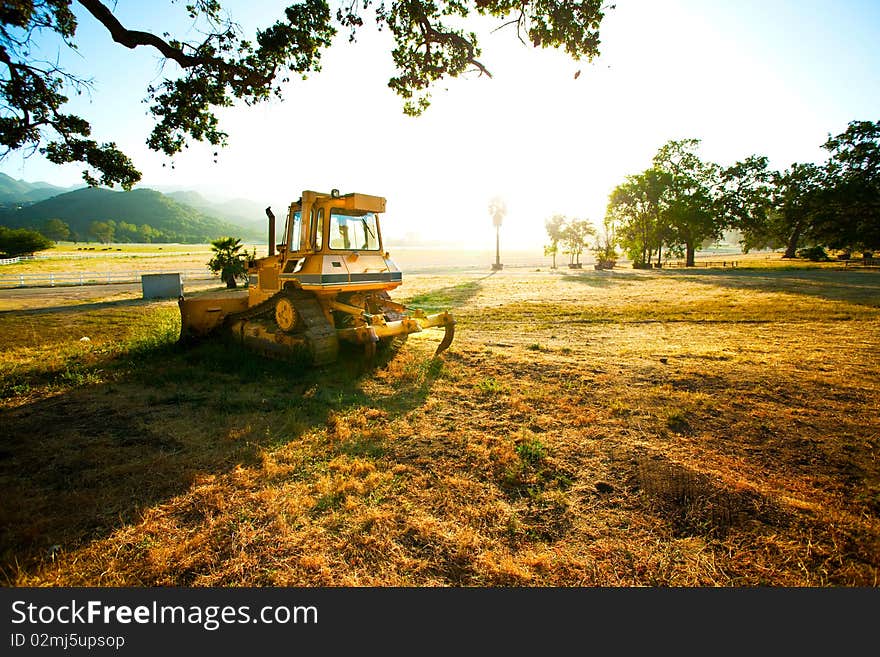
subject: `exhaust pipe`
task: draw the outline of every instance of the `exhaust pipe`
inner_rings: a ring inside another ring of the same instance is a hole
[[[268,256],[273,256],[275,253],[275,217],[269,206],[264,210],[269,220],[268,233]]]

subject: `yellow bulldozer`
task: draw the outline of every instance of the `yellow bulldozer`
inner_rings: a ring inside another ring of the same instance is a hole
[[[289,206],[281,243],[276,245],[275,217],[270,208],[265,209],[269,221],[268,256],[248,262],[248,289],[179,299],[182,342],[225,331],[243,345],[272,358],[301,358],[319,367],[338,359],[340,341],[363,346],[366,358],[371,361],[378,349],[391,349],[410,334],[433,327],[446,329],[434,356],[447,349],[453,340],[455,321],[449,311],[430,315],[392,301],[388,293],[402,284],[402,274],[383,247],[379,218],[385,210],[386,198],[358,193],[340,194],[336,188],[329,193],[303,191],[301,197]]]

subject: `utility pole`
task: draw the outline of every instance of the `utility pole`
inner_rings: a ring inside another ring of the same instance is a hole
[[[497,197],[490,202],[489,211],[492,216],[494,225],[496,229],[496,260],[492,267],[493,272],[500,270],[504,267],[500,261],[500,228],[506,213],[506,207],[504,201]]]

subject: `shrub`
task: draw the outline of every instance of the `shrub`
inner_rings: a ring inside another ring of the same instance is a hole
[[[474,385],[477,392],[485,396],[494,396],[506,392],[506,386],[502,383],[493,378],[490,377],[479,381]]]
[[[53,244],[53,242],[37,231],[26,229],[11,229],[0,226],[0,253],[4,254],[9,257],[13,257],[32,253],[51,248]]]
[[[820,245],[804,248],[797,250],[797,256],[808,260],[817,262],[820,261],[828,261],[829,257],[824,248]]]
[[[546,456],[546,448],[537,437],[524,439],[516,445],[515,450],[517,454],[523,462],[527,463],[535,468]]]

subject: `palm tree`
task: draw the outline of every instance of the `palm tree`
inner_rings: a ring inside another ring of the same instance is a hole
[[[228,237],[223,237],[211,242],[211,247],[214,252],[214,256],[208,263],[209,269],[215,273],[220,273],[221,280],[225,282],[228,288],[237,288],[237,278],[247,278],[247,253],[239,253],[243,247],[240,238]]]
[[[489,212],[493,219],[493,224],[496,229],[496,261],[492,266],[492,270],[500,270],[503,266],[500,261],[500,227],[507,212],[506,205],[501,197],[494,197],[489,204]]]

